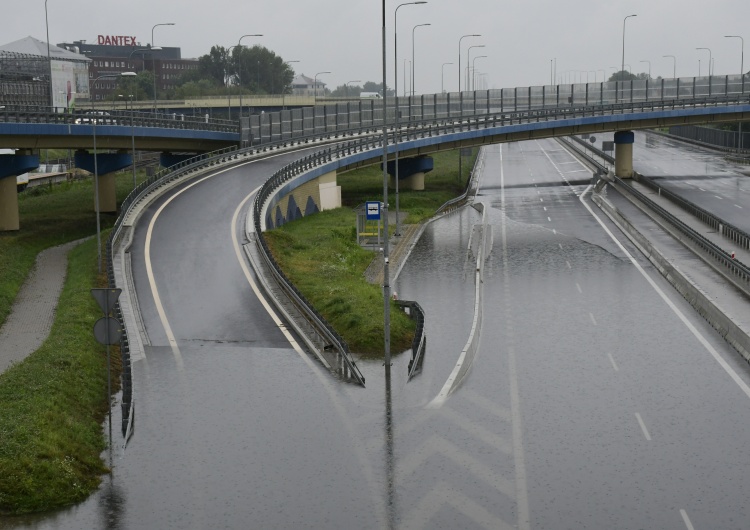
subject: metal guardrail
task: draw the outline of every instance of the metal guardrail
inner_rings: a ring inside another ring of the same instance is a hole
[[[744,291],[750,293],[750,268],[732,257],[730,253],[725,251],[657,204],[642,193],[628,185],[616,176],[612,176],[614,183],[624,189],[639,201],[647,208],[654,212],[681,234],[688,239],[691,244],[706,254],[720,266],[728,276],[737,281],[739,286],[744,285]],[[691,213],[700,211],[704,215],[719,219],[695,205],[669,192],[673,196],[678,199],[681,206]],[[599,168],[604,169],[603,165],[588,157],[591,163]],[[579,149],[569,143],[569,145],[583,156],[588,156]],[[734,237],[742,237],[736,233],[736,227],[732,227]],[[652,190],[660,188],[651,183]],[[668,191],[661,188],[663,193]],[[643,180],[644,185],[649,185]],[[741,234],[747,235],[740,230]]]
[[[638,182],[655,191],[659,194],[720,233],[720,234],[738,244],[742,248],[750,250],[750,234],[686,199],[667,189],[662,187],[651,179],[638,173],[634,172],[634,179]],[[585,146],[589,149],[608,162],[614,163],[614,158],[595,147],[587,145],[585,141],[573,136],[573,140]]]
[[[106,126],[110,125],[129,127],[133,126],[155,128],[196,130],[218,132],[238,132],[238,126],[236,122],[227,120],[188,116],[175,114],[140,112],[120,110],[100,110],[72,111],[66,109],[43,107],[30,107],[9,105],[0,109],[0,123],[25,123],[48,124],[89,125],[95,122],[99,126]]]
[[[408,364],[408,381],[421,372],[423,367],[424,357],[426,350],[426,336],[424,311],[420,305],[415,301],[397,300],[395,303],[405,311],[408,307],[408,314],[416,323],[415,334],[412,343],[412,356]]]
[[[626,187],[627,191],[643,203],[650,209],[656,213],[685,236],[696,246],[708,255],[723,268],[730,276],[746,285],[745,291],[750,293],[750,268],[737,260],[733,259],[731,255],[681,221],[637,190],[625,184],[622,180],[617,177],[613,177],[616,184]]]
[[[634,179],[666,198],[717,231],[722,235],[736,243],[742,248],[750,250],[750,234],[689,201],[669,190],[660,186],[649,178],[634,172]]]

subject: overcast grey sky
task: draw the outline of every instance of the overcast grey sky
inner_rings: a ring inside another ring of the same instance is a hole
[[[648,71],[646,60],[651,61],[652,76],[672,77],[672,59],[662,57],[669,54],[677,56],[677,76],[697,76],[700,58],[702,75],[707,73],[708,51],[697,51],[695,47],[710,47],[715,63],[714,75],[739,74],[741,42],[723,35],[743,35],[750,50],[750,0],[527,0],[429,0],[427,5],[407,5],[398,10],[399,93],[403,82],[403,59],[412,59],[412,28],[419,23],[432,25],[416,28],[416,89],[418,93],[440,92],[442,63],[453,62],[445,68],[445,90],[457,90],[459,37],[476,33],[483,37],[463,39],[461,62],[465,68],[467,46],[485,45],[471,50],[471,57],[487,55],[475,62],[477,71],[485,74],[489,88],[547,84],[550,80],[550,60],[556,58],[558,76],[566,71],[589,71],[590,80],[606,71],[608,77],[621,63],[623,17],[638,14],[626,22],[625,62],[636,72]],[[319,77],[331,88],[352,80],[381,81],[381,0],[245,0],[97,0],[48,0],[50,42],[55,43],[79,40],[95,42],[99,34],[135,36],[143,44],[150,42],[153,24],[175,22],[174,27],[156,27],[155,45],[181,47],[184,58],[205,55],[212,45],[232,46],[244,34],[262,33],[265,37],[243,39],[244,46],[260,42],[286,60],[298,60],[293,69],[312,77],[317,72],[332,71]],[[45,41],[45,0],[2,0],[4,5],[14,4],[13,10],[4,9],[0,22],[0,45],[31,35]],[[393,11],[403,0],[386,0],[388,85],[393,86]],[[750,56],[744,70],[750,70]]]

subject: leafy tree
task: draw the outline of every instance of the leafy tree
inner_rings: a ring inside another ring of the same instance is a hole
[[[633,80],[644,79],[648,78],[648,74],[642,74],[636,75],[629,72],[625,70],[621,70],[621,71],[613,73],[611,77],[607,81],[628,81]]]
[[[337,97],[358,97],[363,90],[363,88],[357,85],[348,85],[344,84],[336,87],[331,93],[332,96]]]
[[[232,52],[231,60],[228,69],[234,83],[240,84],[240,88],[256,94],[276,94],[287,92],[294,76],[294,70],[273,52],[262,46],[256,45],[251,48],[243,47],[235,47]]]
[[[137,101],[147,99],[153,99],[153,87],[154,77],[151,71],[143,71],[134,76],[120,77],[118,80],[118,94],[122,94],[126,96],[133,95],[133,99]]]

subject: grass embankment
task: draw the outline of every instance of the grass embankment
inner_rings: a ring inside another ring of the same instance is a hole
[[[337,176],[342,189],[342,208],[325,212],[289,223],[278,229],[267,232],[266,237],[273,254],[286,274],[305,296],[344,338],[353,352],[374,356],[383,354],[383,312],[382,287],[365,282],[364,272],[373,258],[373,253],[358,246],[356,240],[356,215],[352,209],[368,200],[382,200],[383,187],[382,170],[376,165]],[[462,193],[476,155],[464,158],[462,181],[458,181],[458,151],[434,154],[435,169],[426,175],[424,191],[399,190],[401,211],[410,213],[405,224],[416,224],[433,216],[438,207],[450,199]],[[414,330],[414,323],[393,304],[391,311],[391,349],[396,353],[410,348]],[[391,189],[389,201],[391,210],[395,210],[395,198]]]
[[[107,471],[100,457],[105,445],[101,424],[107,412],[106,383],[107,377],[104,347],[95,342],[92,331],[93,324],[102,314],[89,292],[92,286],[106,286],[106,277],[97,277],[95,240],[90,240],[70,251],[67,280],[61,296],[52,331],[42,347],[25,360],[0,375],[0,502],[0,514],[15,514],[47,510],[75,503],[84,499],[99,485],[101,475]],[[119,358],[116,348],[112,348],[113,366]]]
[[[67,505],[82,500],[95,489],[105,468],[99,456],[105,444],[100,426],[107,409],[106,384],[106,362],[102,346],[95,342],[92,331],[93,324],[102,314],[89,292],[92,287],[106,287],[106,278],[97,274],[97,245],[94,238],[70,252],[68,273],[50,336],[42,347],[25,360],[0,375],[0,514],[23,513],[46,510]],[[31,188],[19,195],[21,231],[0,233],[0,325],[7,318],[12,303],[33,265],[37,254],[44,249],[96,234],[96,219],[93,210],[93,184],[91,178],[57,185]],[[132,175],[126,172],[116,176],[118,202],[124,198],[132,187]],[[115,215],[103,214],[100,218],[105,229],[113,223]],[[112,356],[114,368],[119,357],[117,348],[112,348]],[[102,242],[109,233],[102,231]]]

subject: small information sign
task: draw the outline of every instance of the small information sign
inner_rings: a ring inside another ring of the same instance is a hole
[[[366,220],[380,220],[381,216],[381,203],[377,201],[367,201],[366,204]]]

